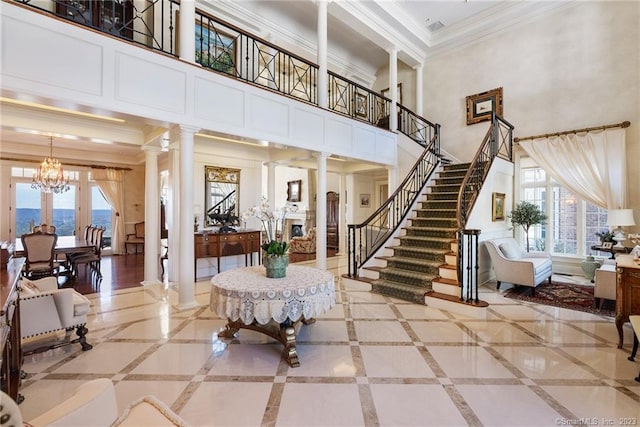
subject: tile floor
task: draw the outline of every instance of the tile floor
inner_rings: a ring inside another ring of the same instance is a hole
[[[619,425],[640,424],[640,383],[633,380],[640,369],[640,362],[627,361],[632,341],[632,328],[625,324],[625,348],[617,349],[617,332],[612,319],[553,307],[534,305],[504,298],[493,286],[481,287],[481,298],[490,303],[488,320],[479,320],[378,295],[337,280],[337,305],[314,324],[302,327],[297,338],[301,367],[292,369],[281,358],[281,345],[255,332],[244,330],[220,353],[216,344],[217,333],[226,323],[209,310],[209,281],[197,282],[196,291],[200,308],[181,312],[176,310],[177,294],[170,286],[149,286],[93,295],[88,338],[94,349],[81,353],[78,344],[26,357],[23,368],[28,375],[20,391],[26,398],[20,407],[27,421],[70,396],[79,384],[101,376],[113,380],[121,413],[130,401],[149,393],[161,399],[193,426],[482,426]],[[343,257],[329,258],[329,268],[338,278],[345,270]]]

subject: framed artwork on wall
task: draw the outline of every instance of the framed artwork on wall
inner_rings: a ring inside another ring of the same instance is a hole
[[[287,202],[301,202],[301,180],[296,180],[294,181],[289,181],[287,184],[288,188],[287,189]]]
[[[503,115],[503,94],[502,87],[472,95],[466,97],[467,126],[484,121],[490,121],[494,110],[496,115],[501,116]]]
[[[370,194],[360,194],[360,207],[369,207],[370,205]]]
[[[501,221],[505,220],[505,193],[498,193],[494,192],[492,200],[492,221]]]

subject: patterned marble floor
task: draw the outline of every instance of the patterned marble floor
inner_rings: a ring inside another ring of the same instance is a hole
[[[617,332],[612,319],[585,313],[505,299],[493,286],[481,287],[481,298],[490,303],[488,320],[479,320],[370,293],[363,287],[347,285],[338,280],[337,305],[313,325],[302,326],[297,339],[301,367],[291,368],[281,358],[281,345],[255,332],[242,330],[223,352],[217,351],[216,337],[225,322],[209,310],[209,281],[197,282],[196,291],[200,309],[176,311],[177,293],[169,286],[149,286],[93,295],[88,338],[95,348],[83,353],[76,344],[25,358],[24,369],[28,375],[20,392],[27,398],[20,406],[26,422],[70,396],[81,383],[101,376],[114,381],[120,413],[134,399],[146,394],[155,395],[193,426],[500,426],[607,425],[638,424],[640,420],[640,384],[633,380],[640,369],[640,362],[627,361],[632,341],[632,329],[626,324],[624,349],[617,349]],[[338,278],[345,270],[343,257],[329,258],[329,268]]]

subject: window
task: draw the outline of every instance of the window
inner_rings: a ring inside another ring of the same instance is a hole
[[[545,171],[538,167],[531,167],[521,168],[520,178],[521,182],[521,199],[538,205],[547,215],[547,224],[532,226],[527,237],[531,247],[538,251],[548,251],[553,254],[561,254],[583,256],[592,252],[590,248],[599,242],[596,233],[607,229],[607,210],[593,205],[580,199],[546,175]]]
[[[103,234],[103,243],[104,247],[111,247],[112,227],[112,222],[113,220],[111,207],[108,203],[97,185],[91,185],[91,224],[101,227],[105,227],[105,230]]]

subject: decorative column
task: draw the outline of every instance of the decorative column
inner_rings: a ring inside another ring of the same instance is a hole
[[[387,167],[388,175],[388,192],[387,197],[394,192],[397,188],[399,184],[398,175],[398,168],[396,167]]]
[[[397,90],[397,47],[393,47],[388,50],[389,54],[389,87],[390,97],[392,101],[391,103],[389,125],[389,131],[396,132],[398,127],[397,114],[398,110],[396,105],[398,101]]]
[[[195,9],[195,1],[191,0],[180,2],[179,27],[179,33],[178,37],[179,41],[179,51],[180,59],[190,62],[195,63],[195,22],[196,18]]]
[[[328,0],[318,0],[317,3],[318,8],[317,25],[318,49],[318,55],[317,59],[318,65],[317,87],[318,95],[318,106],[322,108],[328,108],[328,77],[327,54],[327,12]]]
[[[158,157],[161,151],[161,147],[157,146],[146,145],[142,148],[145,153],[145,227],[144,276],[143,285],[157,284],[160,283],[158,270],[160,229],[159,214],[160,207],[159,192]]]
[[[346,207],[347,199],[346,201],[347,191],[347,183],[346,174],[342,173],[340,176],[340,180],[339,221],[339,233],[340,237],[339,242],[339,247],[338,254],[345,254],[346,252],[347,223],[346,216]]]
[[[267,167],[267,194],[266,196],[272,208],[276,205],[275,195],[275,169],[278,163],[274,162],[266,162],[264,163]]]
[[[167,216],[168,232],[168,252],[169,256],[167,262],[168,281],[171,283],[178,283],[179,265],[179,260],[177,254],[180,254],[180,231],[179,227],[180,213],[180,203],[179,199],[180,189],[180,134],[178,126],[174,126],[170,131],[170,143],[168,147],[168,184],[169,188],[166,212]]]
[[[194,256],[194,232],[193,228],[194,216],[194,199],[193,195],[194,181],[194,135],[198,128],[180,125],[180,192],[179,196],[181,209],[179,219],[180,241],[180,247],[178,255],[179,265],[179,289],[178,310],[186,310],[199,306],[195,299],[195,284],[193,266]]]
[[[421,117],[423,116],[423,63],[414,67],[416,75],[416,114]]]
[[[316,198],[316,267],[325,271],[327,266],[326,245],[327,223],[326,212],[327,174],[327,159],[330,154],[325,152],[313,154],[317,159],[318,180]]]

